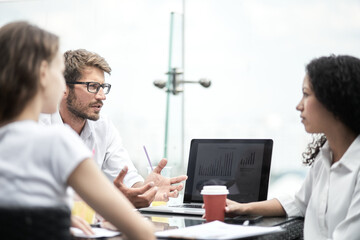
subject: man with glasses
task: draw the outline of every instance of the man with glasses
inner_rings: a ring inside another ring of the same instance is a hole
[[[43,124],[56,124],[63,123],[67,124],[77,132],[89,148],[93,151],[94,159],[103,172],[128,199],[132,202],[135,207],[142,207],[149,206],[153,200],[166,201],[170,197],[177,197],[179,191],[183,188],[183,184],[173,185],[186,180],[187,176],[182,176],[171,178],[166,178],[161,176],[160,172],[166,165],[167,161],[163,158],[154,170],[145,180],[139,175],[128,154],[124,148],[117,130],[110,120],[105,116],[99,114],[107,95],[110,91],[112,85],[105,83],[104,72],[110,75],[111,69],[106,60],[97,54],[83,49],[66,51],[64,55],[65,61],[65,70],[64,75],[67,87],[59,107],[59,112],[52,115],[43,115],[40,120]]]

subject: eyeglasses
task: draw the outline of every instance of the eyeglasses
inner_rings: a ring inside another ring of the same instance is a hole
[[[87,86],[87,91],[91,93],[98,93],[98,92],[100,89],[101,86],[103,89],[104,94],[108,94],[109,93],[111,88],[111,84],[105,83],[101,84],[97,82],[65,82],[68,84],[83,84]]]

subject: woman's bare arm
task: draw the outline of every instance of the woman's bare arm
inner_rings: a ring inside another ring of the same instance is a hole
[[[273,216],[286,216],[286,213],[284,209],[280,203],[277,199],[273,199],[265,201],[246,203],[238,203],[234,201],[228,199],[226,200],[227,206],[225,210],[228,215],[252,215]]]
[[[73,171],[68,179],[68,184],[73,187],[83,200],[89,204],[93,209],[119,229],[123,233],[130,239],[145,239],[143,240],[155,239],[153,225],[138,213],[134,211],[134,207],[120,191],[116,189],[97,167],[92,159],[86,159]]]

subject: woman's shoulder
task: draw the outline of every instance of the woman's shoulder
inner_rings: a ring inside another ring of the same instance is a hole
[[[47,145],[62,142],[74,142],[81,141],[80,137],[75,133],[75,131],[68,126],[63,124],[45,125],[37,123],[33,123],[33,124],[27,126],[27,134],[29,137],[34,139],[34,141],[41,142],[45,145]]]
[[[54,141],[71,142],[73,143],[82,142],[81,138],[79,136],[72,128],[67,125],[61,124],[55,124],[53,125],[44,126],[42,124],[40,127],[44,139],[53,139]]]
[[[60,124],[51,125],[45,126],[41,125],[40,127],[42,134],[38,136],[42,138],[37,142],[43,142],[45,147],[46,145],[49,150],[55,153],[59,156],[69,156],[77,158],[76,156],[80,156],[81,161],[87,157],[91,157],[91,154],[88,148],[84,143],[80,137],[72,128],[67,125]]]
[[[31,131],[39,133],[37,134],[39,135],[43,135],[43,137],[57,135],[61,136],[64,135],[76,135],[74,131],[68,126],[64,124],[58,124],[46,125],[38,123],[35,123],[32,127],[32,129],[28,129]]]

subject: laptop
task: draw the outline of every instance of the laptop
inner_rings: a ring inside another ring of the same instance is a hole
[[[229,193],[228,198],[241,203],[266,200],[267,198],[270,170],[273,142],[271,139],[192,139],[190,147],[188,166],[187,172],[188,178],[185,185],[183,204],[170,206],[153,206],[145,208],[140,208],[139,211],[144,212],[195,215],[203,215],[205,211],[202,207],[203,199],[200,193],[204,185],[223,185],[227,186]]]

